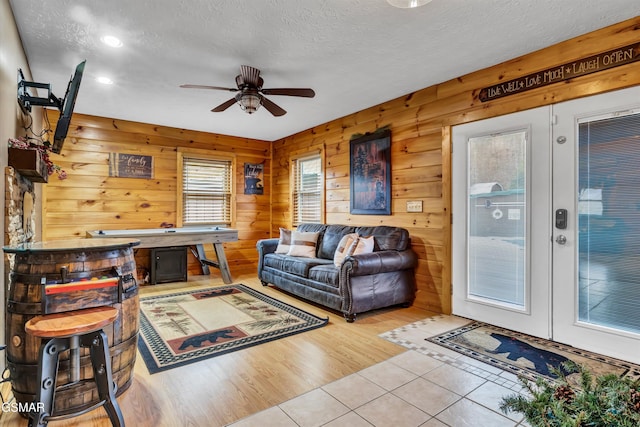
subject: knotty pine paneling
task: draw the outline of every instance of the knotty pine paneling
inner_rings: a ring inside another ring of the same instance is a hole
[[[412,236],[412,245],[419,257],[416,277],[418,284],[416,306],[433,311],[447,313],[451,311],[451,191],[450,142],[451,126],[640,84],[640,63],[630,64],[485,103],[478,101],[478,92],[485,87],[635,42],[640,39],[640,16],[632,19],[440,84],[365,109],[271,143],[187,130],[76,114],[61,156],[51,156],[68,171],[70,179],[59,182],[54,176],[44,188],[43,236],[48,240],[82,236],[87,229],[158,227],[158,221],[175,222],[176,182],[175,151],[178,146],[235,154],[238,170],[236,178],[236,227],[239,231],[239,242],[226,245],[231,268],[256,268],[255,240],[278,235],[278,227],[291,227],[289,168],[291,156],[324,149],[325,159],[325,202],[326,222],[361,225],[399,225],[407,228]],[[392,216],[353,215],[349,214],[349,141],[354,134],[362,134],[389,125],[392,133]],[[157,174],[153,180],[108,178],[108,152],[153,153]],[[245,162],[258,163],[265,161],[265,196],[243,196],[242,166]],[[423,213],[406,213],[407,200],[422,200]],[[55,123],[58,114],[49,111],[50,122]],[[194,266],[194,259],[190,256],[190,272]]]
[[[640,16],[632,19],[529,54],[407,95],[357,112],[274,142],[272,160],[274,165],[272,195],[272,235],[277,236],[279,227],[291,227],[289,200],[289,155],[320,149],[325,151],[326,223],[365,225],[395,225],[408,228],[412,238],[412,246],[420,258],[416,273],[418,292],[415,304],[423,309],[451,313],[451,189],[450,142],[451,126],[640,84],[640,62],[626,65],[485,103],[479,101],[478,92],[485,87],[633,43],[640,40]],[[354,215],[349,214],[349,141],[353,135],[374,131],[388,125],[392,133],[392,216]],[[422,200],[423,212],[418,214],[405,212],[407,200]]]
[[[68,178],[60,181],[55,174],[43,188],[43,240],[51,240],[84,237],[87,230],[157,228],[165,224],[176,224],[177,212],[177,148],[208,150],[213,154],[234,155],[236,160],[236,207],[234,228],[239,230],[239,241],[226,244],[225,251],[232,272],[247,269],[254,269],[257,262],[256,240],[271,236],[270,203],[271,172],[270,163],[271,148],[269,142],[214,134],[79,114],[74,114],[66,141],[60,155],[51,154],[53,161],[67,171]],[[152,155],[154,164],[154,179],[109,177],[109,156],[111,152]],[[251,163],[264,163],[264,195],[244,195],[244,162]],[[140,271],[149,267],[149,251],[140,249],[136,256]],[[194,256],[189,251],[189,274],[201,274],[201,270]],[[55,124],[59,115],[55,111],[47,110],[50,123]],[[211,245],[207,245],[208,256],[215,259]],[[213,278],[220,275],[216,269],[211,269]]]

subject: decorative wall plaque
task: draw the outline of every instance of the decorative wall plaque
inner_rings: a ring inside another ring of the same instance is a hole
[[[634,62],[640,60],[640,41],[633,44],[567,63],[498,84],[484,88],[480,91],[479,98],[482,103],[506,96],[512,95],[570,79]]]
[[[109,177],[142,178],[149,179],[153,178],[153,157],[148,155],[113,153],[109,153]]]

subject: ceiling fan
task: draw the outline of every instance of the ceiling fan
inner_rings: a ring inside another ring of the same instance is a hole
[[[260,70],[250,66],[242,65],[240,68],[240,74],[236,76],[236,82],[237,88],[228,88],[215,86],[184,84],[179,87],[186,88],[206,89],[223,90],[233,92],[238,92],[234,97],[217,106],[210,111],[215,112],[223,112],[235,103],[239,104],[241,109],[249,114],[254,113],[262,104],[273,116],[282,116],[287,112],[263,95],[281,95],[314,98],[315,93],[312,89],[306,88],[289,88],[263,89],[263,80],[260,76]]]

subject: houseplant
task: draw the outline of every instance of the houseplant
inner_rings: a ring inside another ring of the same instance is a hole
[[[46,178],[54,173],[58,173],[58,178],[62,180],[67,178],[67,174],[60,166],[53,163],[49,156],[50,146],[47,142],[42,142],[41,140],[31,138],[20,137],[16,138],[9,138],[8,142],[8,146],[10,150],[9,165],[13,167],[12,160],[11,149],[18,150],[29,150],[34,151],[35,154],[34,158],[42,162],[46,168],[46,176],[41,176],[42,179],[38,182],[47,182]],[[27,176],[34,180],[33,178],[42,175],[35,165],[39,162],[34,161],[34,172],[31,174],[27,174]],[[14,154],[19,152],[14,151]]]
[[[553,373],[558,376],[558,381],[552,382],[540,377],[533,383],[521,376],[520,381],[528,392],[528,396],[518,394],[504,397],[499,408],[505,413],[511,411],[521,413],[532,427],[635,427],[640,425],[640,380],[611,374],[605,374],[594,378],[589,370],[572,362],[565,362],[562,367],[569,373],[580,373],[578,384],[571,384],[564,373],[558,369],[552,369]]]

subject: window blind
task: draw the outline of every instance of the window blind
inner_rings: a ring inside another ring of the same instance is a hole
[[[293,163],[294,186],[293,193],[293,225],[308,222],[321,222],[321,194],[322,190],[321,169],[321,158],[317,156],[301,159],[296,159]]]
[[[232,177],[232,161],[220,160],[214,160],[183,157],[183,223],[187,225],[210,224],[231,224]]]

